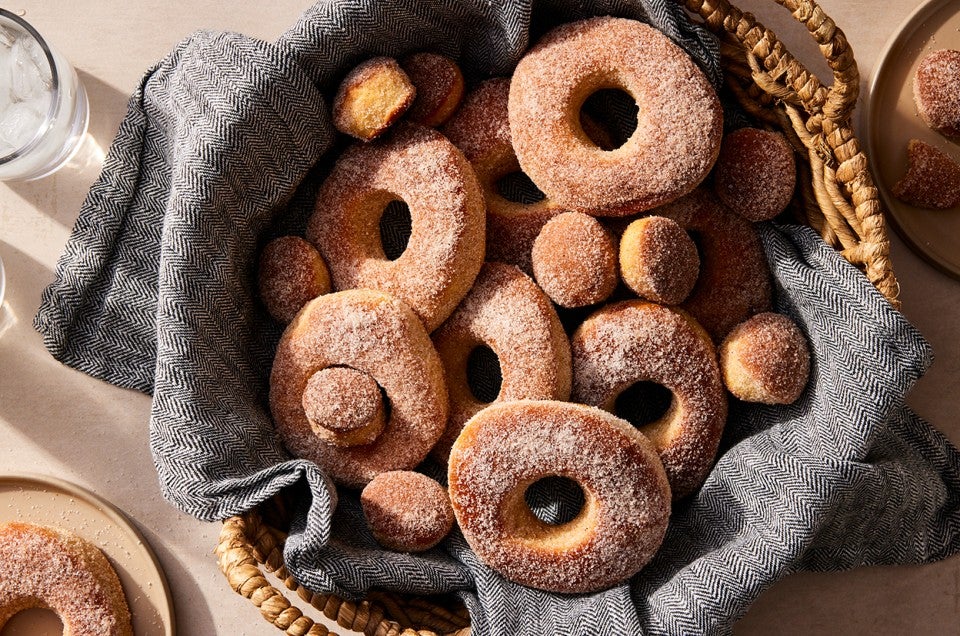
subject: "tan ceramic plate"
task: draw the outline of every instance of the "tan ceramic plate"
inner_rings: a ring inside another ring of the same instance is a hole
[[[0,475],[0,523],[16,520],[60,527],[72,531],[103,550],[119,576],[133,617],[135,636],[173,636],[175,628],[172,602],[167,584],[158,561],[144,539],[127,518],[111,504],[79,486],[54,478],[37,475]],[[39,636],[43,634],[60,635],[60,621],[50,611],[30,610],[15,616],[2,631],[2,636]]]
[[[920,139],[944,151],[960,163],[960,144],[951,142],[925,125],[917,113],[912,96],[912,80],[915,69],[924,55],[938,49],[960,49],[960,3],[956,0],[931,0],[921,6],[908,18],[889,42],[880,59],[870,84],[865,111],[866,144],[869,158],[877,184],[893,225],[902,238],[919,254],[947,274],[960,278],[960,207],[949,210],[925,210],[901,202],[892,196],[891,189],[906,171],[906,147],[911,138]]]

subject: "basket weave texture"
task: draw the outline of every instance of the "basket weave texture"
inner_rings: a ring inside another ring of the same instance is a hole
[[[833,72],[832,84],[825,84],[794,57],[769,29],[725,0],[685,0],[685,7],[719,37],[726,86],[748,114],[761,124],[785,134],[799,157],[798,193],[792,210],[797,220],[814,228],[826,242],[860,270],[887,300],[897,307],[899,289],[889,257],[889,243],[882,207],[868,164],[852,126],[852,115],[859,91],[859,70],[844,34],[812,0],[775,0],[807,28]],[[469,615],[461,605],[448,599],[429,599],[372,591],[362,602],[352,602],[327,594],[315,594],[296,583],[283,566],[282,550],[285,537],[281,524],[255,510],[225,521],[216,551],[219,564],[233,590],[250,600],[275,627],[293,636],[324,636],[333,633],[306,615],[266,578],[268,573],[299,598],[345,629],[376,636],[428,636],[437,635],[464,636],[470,633]]]

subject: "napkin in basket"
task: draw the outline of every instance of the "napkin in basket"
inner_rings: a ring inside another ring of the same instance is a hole
[[[931,362],[931,351],[919,333],[872,288],[864,277],[806,228],[766,225],[760,229],[775,280],[777,310],[794,318],[811,340],[814,377],[800,402],[781,408],[733,403],[721,457],[701,490],[675,506],[665,544],[654,560],[629,583],[591,595],[554,595],[514,585],[479,563],[457,532],[440,547],[418,556],[380,550],[363,525],[355,492],[337,493],[313,463],[290,458],[278,440],[266,409],[267,379],[278,331],[255,298],[254,277],[257,250],[269,236],[300,228],[334,152],[328,105],[339,78],[358,61],[374,55],[433,50],[456,57],[470,78],[508,74],[531,41],[555,23],[606,13],[645,19],[682,45],[719,85],[719,49],[710,35],[688,22],[677,4],[662,0],[503,2],[475,0],[348,0],[317,3],[275,44],[228,33],[200,32],[186,39],[142,78],[100,176],[90,191],[35,321],[51,353],[64,363],[117,385],[153,393],[149,437],[163,493],[176,507],[203,520],[218,520],[248,510],[290,485],[303,489],[284,554],[296,579],[315,590],[358,598],[373,586],[414,593],[457,592],[468,606],[476,634],[724,633],[762,591],[790,572],[884,563],[916,563],[945,557],[958,550],[960,463],[956,449],[906,407],[903,397]]]

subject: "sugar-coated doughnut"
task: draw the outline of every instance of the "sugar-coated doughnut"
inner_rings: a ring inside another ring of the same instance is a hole
[[[519,61],[510,87],[509,110],[511,137],[520,166],[547,197],[568,209],[603,216],[623,216],[649,209],[687,193],[704,179],[717,159],[722,133],[722,109],[713,87],[689,56],[665,35],[642,22],[622,18],[602,17],[561,25],[547,34]],[[580,107],[592,93],[606,88],[624,89],[640,106],[637,128],[623,146],[606,152],[591,141],[580,124]]]
[[[696,245],[683,228],[671,219],[659,216],[648,216],[633,221],[626,229],[620,239],[619,260],[621,277],[626,285],[639,296],[662,304],[677,305],[687,298],[695,285],[699,274],[700,262]]]
[[[395,295],[412,307],[430,332],[446,319],[470,288],[484,260],[485,216],[483,198],[472,169],[460,151],[436,130],[411,123],[401,123],[387,137],[368,144],[356,144],[344,152],[321,187],[314,212],[308,224],[306,236],[320,251],[329,266],[335,290],[362,288],[379,289]],[[377,225],[384,210],[394,200],[403,200],[409,206],[412,228],[406,250],[395,260],[386,259]]]
[[[422,552],[435,546],[449,533],[454,522],[454,515],[446,489],[436,481],[420,473],[409,471],[389,471],[378,475],[363,488],[360,499],[364,516],[376,541],[388,549],[404,552]]]
[[[571,363],[569,342],[553,306],[533,280],[511,265],[490,262],[484,264],[473,288],[451,317],[431,336],[445,368],[450,408],[450,418],[445,431],[432,455],[441,461],[446,460],[450,448],[466,421],[487,405],[475,396],[468,382],[468,362],[474,349],[482,345],[489,347],[498,358],[501,376],[500,390],[494,402],[525,399],[566,400],[570,397],[571,377]]]
[[[401,66],[408,76],[416,89],[416,97],[407,115],[412,120],[427,126],[437,127],[447,121],[460,105],[465,89],[464,78],[456,62],[442,55],[426,52],[419,52],[404,57],[401,61]]]
[[[944,152],[937,148],[918,139],[910,139],[908,146],[908,166],[905,174],[892,188],[893,196],[906,203],[927,209],[947,209],[960,205],[960,165]]]
[[[369,374],[347,367],[328,367],[317,371],[310,376],[304,389],[302,400],[303,409],[312,430],[320,439],[339,446],[356,446],[372,443],[382,431],[386,420],[386,416],[380,387]]]
[[[449,492],[457,521],[470,547],[482,561],[513,582],[558,593],[585,593],[609,587],[632,576],[649,561],[662,543],[670,513],[671,493],[663,468],[650,442],[630,424],[603,411],[578,404],[550,401],[520,401],[491,405],[469,421],[452,449],[448,471]],[[525,502],[526,489],[543,478],[560,476],[575,481],[583,491],[585,504],[573,520],[555,525],[540,520]]]
[[[546,294],[558,305],[569,308],[588,306],[601,302],[610,296],[617,284],[617,248],[615,237],[595,218],[579,212],[566,212],[552,218],[543,226],[534,243],[531,255],[534,275],[537,282]]]
[[[752,317],[732,330],[720,347],[720,363],[725,385],[732,394],[741,400],[770,404],[790,404],[800,396],[807,383],[810,369],[810,353],[806,339],[797,325],[787,317],[776,313],[765,312]]]
[[[752,223],[733,213],[720,203],[712,193],[703,188],[699,188],[679,200],[656,209],[655,214],[672,219],[685,229],[699,247],[700,273],[692,292],[682,305],[707,331],[718,345],[734,326],[756,313],[769,310],[771,306],[771,286],[769,269],[758,234]]]
[[[531,250],[536,237],[545,223],[564,210],[546,198],[533,202],[519,202],[506,199],[498,188],[499,180],[521,170],[512,146],[507,106],[510,88],[510,78],[495,78],[481,83],[465,97],[463,104],[443,129],[444,134],[461,150],[473,166],[482,189],[487,208],[486,229],[487,260],[513,264],[532,276]]]
[[[364,141],[369,141],[379,136],[403,115],[414,101],[416,90],[413,84],[395,59],[387,57],[374,57],[360,64],[350,71],[339,87],[333,102],[333,124],[340,131]]]
[[[422,324],[410,308],[389,294],[372,290],[350,290],[320,296],[309,303],[286,328],[277,347],[270,379],[270,409],[284,445],[293,455],[313,461],[337,483],[359,489],[382,471],[411,469],[420,463],[440,437],[447,420],[447,394],[441,362]],[[311,377],[321,369],[344,366],[370,375],[383,391],[389,406],[389,415],[383,430],[372,443],[359,446],[337,446],[318,438],[313,431],[304,408],[304,392]]]
[[[102,552],[90,542],[67,530],[28,523],[12,522],[0,525],[0,630],[16,613],[33,608],[51,609],[63,622],[63,633],[72,636],[132,636],[133,632],[128,604],[116,572]]]
[[[914,100],[919,114],[926,124],[938,132],[950,138],[960,140],[960,50],[941,49],[931,52],[922,58],[914,74],[913,89]]]
[[[720,200],[733,211],[748,220],[756,222],[772,219],[785,210],[793,197],[796,183],[796,166],[792,148],[782,134],[754,128],[741,128],[724,136],[714,172],[714,190]]]
[[[571,343],[574,371],[572,398],[575,402],[596,406],[612,412],[621,393],[638,382],[650,382],[663,386],[672,393],[672,402],[666,413],[657,420],[643,425],[640,429],[653,443],[663,463],[675,499],[689,494],[701,484],[713,463],[725,423],[727,404],[714,347],[707,333],[686,312],[643,301],[626,301],[606,306],[589,317],[574,334]]]
[[[259,295],[271,316],[276,320],[284,324],[288,323],[304,305],[315,297],[329,292],[331,288],[329,271],[320,254],[312,245],[302,238],[294,236],[284,236],[272,240],[264,248],[260,257],[258,273],[258,287]]]

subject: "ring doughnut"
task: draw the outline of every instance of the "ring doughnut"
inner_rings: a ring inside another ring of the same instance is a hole
[[[258,273],[258,289],[260,297],[272,317],[280,323],[287,324],[306,303],[315,297],[330,292],[330,277],[329,272],[321,256],[312,245],[303,239],[295,236],[282,236],[271,241],[265,246],[261,254]]]
[[[449,421],[442,437],[432,454],[439,461],[446,460],[450,448],[466,421],[487,405],[476,397],[470,387],[467,374],[468,362],[472,351],[482,345],[488,346],[498,357],[502,378],[499,392],[494,402],[528,399],[539,400],[565,400],[569,398],[571,385],[571,362],[569,342],[553,306],[533,280],[511,265],[490,262],[484,264],[473,288],[455,312],[431,337],[445,369],[450,409]]]
[[[448,479],[451,502],[462,533],[478,558],[513,582],[558,593],[584,593],[608,587],[632,576],[650,560],[663,540],[670,512],[671,492],[660,462],[650,442],[630,424],[603,411],[578,404],[550,401],[518,401],[489,406],[469,421],[451,450]],[[546,477],[564,477],[575,481],[584,492],[584,505],[573,520],[555,525],[540,520],[525,502],[526,488]]]
[[[796,183],[796,166],[793,151],[783,134],[754,128],[741,128],[726,135],[723,139],[719,156],[714,171],[714,191],[719,199],[734,212],[750,221],[757,222],[772,219],[786,209],[793,197]]]
[[[611,233],[596,218],[577,212],[565,212],[550,219],[543,227],[534,242],[531,255],[534,274],[536,281],[553,302],[563,307],[570,308],[589,306],[607,299],[613,292],[618,282],[617,269],[617,244]]]
[[[487,204],[486,237],[487,250],[486,259],[515,265],[527,274],[532,275],[531,250],[536,237],[545,223],[564,210],[548,199],[526,203],[509,200],[502,195],[498,187],[499,179],[521,171],[512,146],[507,106],[510,88],[510,78],[496,78],[483,82],[467,95],[462,106],[447,123],[442,132],[465,154],[475,171]]]
[[[810,355],[807,341],[798,326],[786,316],[765,311],[752,317],[732,330],[720,347],[720,365],[726,387],[736,397],[745,401],[769,404],[790,404],[798,399],[807,383],[810,367]]]
[[[688,193],[707,176],[719,153],[722,130],[722,110],[716,94],[706,77],[686,53],[657,30],[636,20],[602,17],[561,25],[548,33],[518,62],[509,93],[509,118],[513,146],[521,167],[550,200],[571,210],[601,216],[624,216],[646,210]],[[580,109],[589,96],[600,89],[624,89],[640,106],[637,128],[623,146],[607,152],[593,143],[580,125]]]
[[[464,78],[457,64],[449,58],[435,53],[422,52],[409,55],[401,60],[401,66],[408,76],[416,89],[416,97],[407,115],[411,120],[426,126],[436,127],[442,125],[456,111],[462,100],[465,88]]]
[[[690,234],[699,248],[700,262],[699,276],[693,290],[682,305],[711,336],[718,345],[735,325],[760,312],[770,310],[772,301],[769,269],[757,231],[751,223],[731,212],[707,189],[700,188],[678,200],[656,209],[655,213],[675,221]]]
[[[283,443],[293,455],[313,461],[335,482],[348,487],[360,488],[378,474],[386,471],[411,469],[422,461],[441,435],[448,415],[446,390],[441,363],[422,324],[405,304],[386,293],[370,290],[350,290],[321,296],[308,303],[284,331],[277,348],[270,379],[270,409]],[[304,392],[313,374],[330,367],[347,367],[370,375],[382,390],[389,404],[389,416],[381,433],[369,444],[357,446],[336,446],[316,436],[304,408]]]
[[[674,498],[684,497],[698,487],[710,469],[718,448],[727,413],[726,395],[721,380],[715,349],[707,333],[685,313],[646,301],[626,301],[606,306],[589,317],[574,334],[571,343],[574,371],[573,400],[613,412],[618,395],[638,382],[651,382],[663,386],[673,394],[670,406],[662,417],[639,428],[656,446],[669,480]]]
[[[454,515],[446,489],[436,481],[420,473],[411,471],[389,471],[378,475],[362,489],[360,500],[364,516],[371,531],[378,543],[392,550],[406,552],[422,552],[435,546],[449,533],[454,522]]]
[[[384,139],[366,144],[356,144],[344,152],[321,187],[306,233],[307,239],[317,247],[328,264],[335,290],[362,288],[378,289],[392,294],[409,305],[431,331],[446,319],[470,288],[483,262],[485,222],[483,198],[472,169],[461,152],[436,130],[405,122]],[[412,228],[406,250],[395,260],[386,259],[377,227],[382,214],[388,203],[402,199],[409,206]]]
[[[332,109],[334,126],[340,131],[363,141],[369,141],[379,136],[400,118],[413,103],[416,93],[415,87],[396,60],[388,57],[376,57],[365,61],[351,70],[342,82],[334,99]]]
[[[117,574],[103,553],[92,544],[73,533],[62,529],[19,522],[0,524],[0,630],[18,612],[32,608],[50,609],[62,620],[64,633],[73,636],[133,636],[131,615]]]

